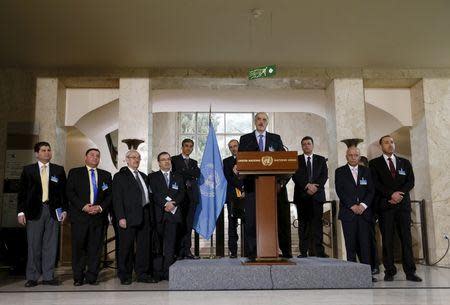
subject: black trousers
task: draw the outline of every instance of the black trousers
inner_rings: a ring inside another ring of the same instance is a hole
[[[343,230],[348,261],[356,262],[356,257],[358,252],[358,257],[360,262],[364,264],[370,264],[370,239],[369,241],[370,233],[370,223],[361,216],[355,216],[352,221],[342,221],[342,226]]]
[[[377,248],[376,233],[376,218],[374,218],[372,222],[370,224],[370,234],[369,238],[370,246],[370,262],[371,268],[372,270],[377,269],[379,269],[379,264],[380,264],[378,256]]]
[[[302,255],[312,255],[313,253],[318,256],[324,255],[323,236],[323,203],[315,201],[314,199],[309,199],[311,200],[302,201],[296,204],[297,205],[298,223],[299,245],[299,250]],[[312,236],[314,248],[311,250],[310,243],[310,239]]]
[[[169,276],[169,267],[173,264],[174,260],[176,243],[176,237],[178,224],[165,221],[162,223],[157,223],[157,230],[160,242],[162,245],[162,252],[155,256],[153,260],[153,274],[156,278],[168,280]]]
[[[402,261],[403,269],[406,275],[412,275],[415,273],[416,269],[413,256],[412,248],[411,225],[411,212],[399,209],[380,210],[379,221],[382,237],[383,258],[383,262],[385,269],[385,273],[389,275],[395,275],[397,271],[394,262],[394,234],[396,229],[401,242],[402,254]]]
[[[190,200],[188,195],[183,201],[181,208],[182,216],[182,223],[179,227],[179,250],[178,252],[179,256],[191,255],[192,237],[193,224],[197,203]]]
[[[144,211],[142,224],[139,226],[129,226],[125,229],[119,227],[119,245],[118,268],[118,275],[121,280],[132,279],[133,266],[138,279],[141,278],[145,278],[149,276],[151,272],[150,267],[150,252],[151,250],[150,245],[151,233],[149,209],[149,203],[143,210]]]
[[[287,192],[286,188],[282,188],[280,192],[278,193],[277,198],[277,213],[278,231],[278,235],[279,247],[281,251],[283,256],[288,257],[292,255],[291,227],[290,221],[291,219],[290,210],[290,204],[287,196]]]
[[[96,281],[100,270],[100,261],[104,243],[105,224],[101,223],[80,223],[72,222],[71,226],[72,240],[72,263],[73,277],[75,281],[81,281],[85,279],[89,282],[93,282]]]
[[[253,191],[252,193],[246,193],[245,198],[245,238],[244,242],[245,242],[246,253],[247,257],[257,257],[256,236],[256,195]]]
[[[230,254],[237,255],[238,246],[238,242],[239,238],[237,230],[238,224],[238,217],[233,213],[233,209],[230,203],[227,203],[228,217],[228,246]]]

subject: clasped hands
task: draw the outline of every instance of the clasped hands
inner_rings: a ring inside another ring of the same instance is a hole
[[[319,184],[308,183],[305,188],[306,191],[308,195],[312,196],[313,195],[318,191],[318,188]]]
[[[391,195],[391,199],[388,202],[391,204],[395,205],[399,203],[403,200],[404,192],[396,191]]]
[[[358,215],[360,215],[365,211],[365,207],[363,205],[357,204],[355,204],[350,208],[353,212],[354,213]]]
[[[164,209],[166,212],[170,212],[174,210],[176,206],[175,205],[175,201],[169,201],[165,204]]]
[[[88,203],[87,205],[86,203],[82,209],[82,211],[91,215],[94,215],[102,212],[101,207],[99,205],[95,205],[92,203]]]

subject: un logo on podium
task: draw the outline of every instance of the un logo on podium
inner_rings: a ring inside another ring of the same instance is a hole
[[[264,167],[265,166],[271,166],[273,163],[273,158],[270,156],[263,156],[261,159],[261,161]]]

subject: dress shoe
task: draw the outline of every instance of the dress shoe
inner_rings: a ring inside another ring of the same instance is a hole
[[[183,258],[187,259],[191,259],[193,260],[200,259],[200,257],[192,255],[193,254],[188,254]]]
[[[97,286],[99,285],[99,281],[97,280],[91,280],[93,281],[88,281],[89,286],[90,285]]]
[[[422,279],[418,276],[415,274],[411,274],[413,275],[408,275],[406,276],[406,280],[416,282],[422,282]]]
[[[380,273],[380,270],[378,268],[374,268],[373,270],[372,268],[372,275],[376,275]]]
[[[279,257],[288,259],[292,258],[292,255],[290,254],[282,254],[280,255],[279,256]]]
[[[76,286],[82,286],[83,285],[83,281],[81,280],[74,280],[74,281],[73,285]]]
[[[235,254],[230,254],[229,258],[230,257],[232,259],[238,258],[237,257],[237,255]]]
[[[60,283],[58,279],[56,278],[51,279],[53,280],[43,280],[42,283],[43,285],[58,286],[60,285]]]
[[[372,282],[374,283],[378,281],[377,278],[373,277],[372,278]]]
[[[121,285],[130,285],[132,282],[132,280],[130,279],[124,279],[120,281]]]
[[[300,254],[296,257],[299,258],[304,258],[308,257],[307,254]]]
[[[384,279],[384,281],[392,281],[394,280],[394,276],[389,274],[385,274]]]
[[[256,257],[254,256],[249,256],[248,258],[247,256],[246,262],[251,263],[257,262],[256,261]]]
[[[25,284],[24,286],[28,288],[37,286],[38,284],[38,282],[33,280],[28,280]]]

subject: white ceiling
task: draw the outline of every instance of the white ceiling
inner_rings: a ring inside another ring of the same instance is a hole
[[[308,0],[174,0],[148,1],[124,0],[1,0],[0,5],[0,67],[220,67],[245,67],[272,64],[276,64],[282,67],[344,67],[435,68],[450,67],[450,1],[446,0]]]

